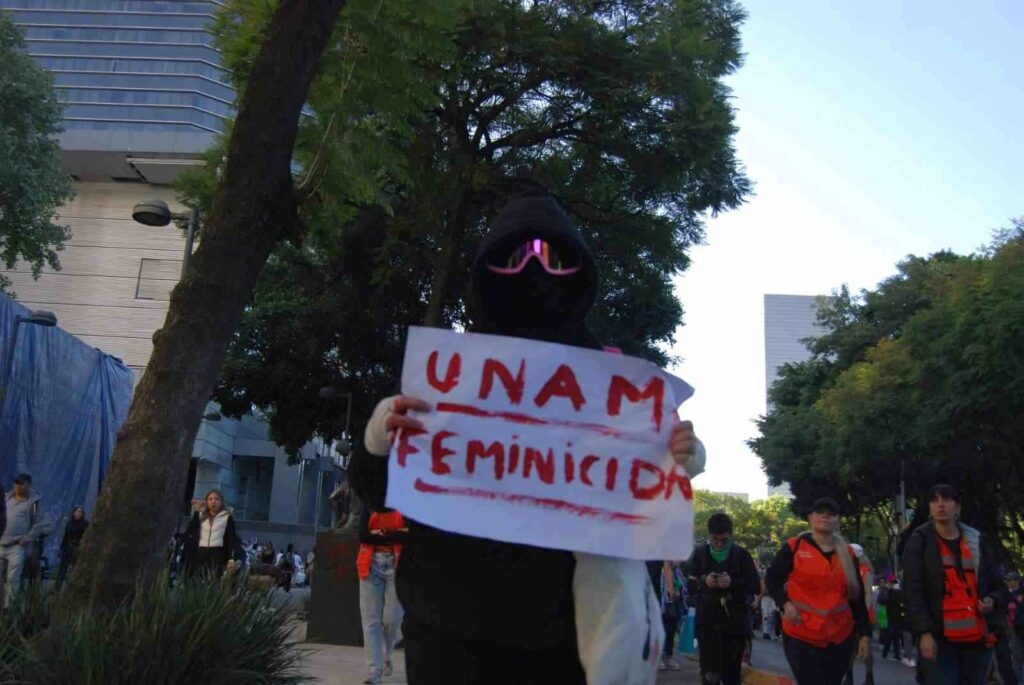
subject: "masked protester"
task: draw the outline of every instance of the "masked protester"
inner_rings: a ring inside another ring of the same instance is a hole
[[[709,542],[696,549],[689,563],[690,592],[696,606],[696,631],[699,653],[702,682],[712,685],[741,685],[741,663],[751,630],[751,607],[747,596],[760,594],[761,581],[750,553],[732,540],[733,525],[730,517],[723,513],[715,513],[708,520]]]
[[[653,683],[663,641],[660,607],[644,563],[515,544],[446,532],[406,518],[409,528],[397,577],[398,596],[405,611],[406,666],[409,684],[452,683],[591,685]],[[509,203],[495,219],[473,265],[469,308],[475,332],[537,340],[593,349],[602,347],[584,321],[595,299],[598,281],[595,261],[569,217],[551,196],[537,190]],[[420,399],[398,396],[380,401],[367,427],[364,440],[366,454],[355,454],[350,471],[353,488],[376,512],[384,509],[388,455],[395,430],[423,428],[407,411],[429,412],[431,407]],[[673,458],[693,476],[703,468],[704,452],[688,421],[675,424],[669,441]]]
[[[940,484],[931,488],[927,495],[931,520],[914,530],[904,547],[903,564],[906,617],[919,648],[919,663],[927,685],[982,685],[985,681],[994,639],[987,620],[997,607],[1006,603],[1005,592],[990,549],[977,530],[959,522],[961,497],[950,485]]]
[[[767,588],[783,611],[784,652],[798,685],[840,685],[854,656],[864,660],[870,649],[870,627],[865,600],[865,589],[855,561],[855,553],[839,533],[838,504],[830,498],[820,498],[814,502],[809,519],[811,531],[790,539],[780,549],[766,575]]]

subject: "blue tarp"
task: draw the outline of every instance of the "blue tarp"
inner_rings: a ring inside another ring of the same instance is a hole
[[[8,493],[16,473],[27,472],[33,477],[32,487],[41,497],[41,509],[57,527],[45,544],[45,554],[52,563],[57,560],[57,552],[68,515],[75,505],[84,504],[90,517],[113,452],[117,432],[127,416],[133,385],[133,372],[119,360],[90,346],[59,328],[22,323],[14,340],[15,317],[29,315],[29,310],[0,293],[0,375],[6,371],[8,356],[13,353],[11,376],[4,398],[0,423],[0,480]],[[0,388],[6,380],[0,377]]]

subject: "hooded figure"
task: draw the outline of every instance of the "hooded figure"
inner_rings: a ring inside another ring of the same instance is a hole
[[[407,519],[409,528],[397,577],[397,592],[405,611],[406,667],[410,683],[551,683],[577,685],[587,683],[580,654],[617,654],[608,642],[623,639],[635,648],[637,660],[650,663],[649,680],[653,682],[661,638],[661,620],[643,563],[503,542],[447,532]],[[473,332],[531,339],[600,350],[600,342],[587,327],[586,317],[595,301],[598,282],[596,263],[578,230],[558,203],[545,192],[536,189],[508,203],[497,215],[474,260],[468,302]],[[385,416],[396,413],[393,397],[380,401],[366,429],[363,451],[354,455],[349,473],[353,488],[375,510],[383,510],[386,493],[387,459],[390,443]],[[622,612],[608,608],[628,605],[633,614],[625,626]],[[579,613],[573,594],[586,599],[587,611]],[[593,679],[589,682],[633,683],[635,679]],[[587,633],[578,643],[577,624]]]

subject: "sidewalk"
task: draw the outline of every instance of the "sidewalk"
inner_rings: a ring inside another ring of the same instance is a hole
[[[360,685],[366,677],[366,668],[362,648],[356,647],[303,643],[310,650],[304,662],[304,671],[310,680],[315,679],[325,685]],[[699,682],[699,668],[694,654],[680,659],[681,671],[659,671],[657,685],[691,685]],[[384,685],[407,685],[405,674],[404,653],[400,649],[395,656],[395,673],[382,681]],[[745,673],[744,682],[750,685],[778,685],[779,677],[756,671]],[[297,634],[300,639],[304,639],[306,625],[302,624]]]

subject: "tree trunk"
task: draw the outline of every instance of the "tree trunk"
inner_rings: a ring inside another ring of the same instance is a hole
[[[430,298],[424,319],[424,326],[441,327],[444,306],[449,290],[456,259],[459,255],[465,235],[470,203],[470,192],[464,189],[464,181],[460,181],[460,187],[452,214],[452,219],[447,229],[441,251],[436,264],[432,282]]]
[[[168,544],[181,512],[182,497],[196,432],[228,345],[271,249],[299,221],[291,176],[291,160],[302,105],[344,0],[292,0],[280,3],[267,29],[239,105],[225,164],[203,232],[203,238],[186,275],[173,291],[165,326],[154,335],[154,351],[132,403],[127,422],[121,430],[110,469],[64,601],[64,608],[114,609],[130,593],[139,574],[151,579],[165,562]]]

